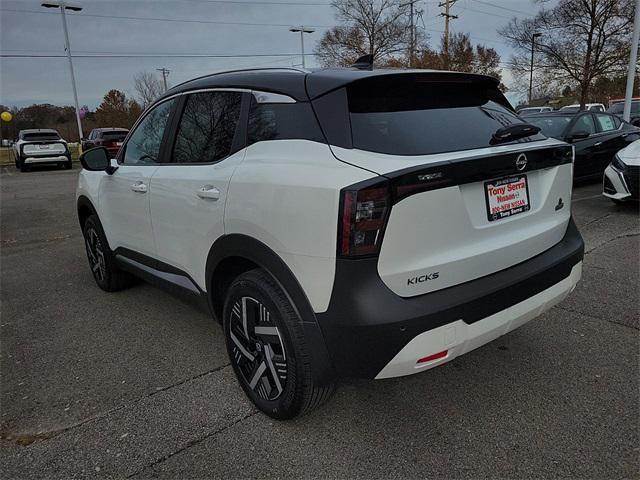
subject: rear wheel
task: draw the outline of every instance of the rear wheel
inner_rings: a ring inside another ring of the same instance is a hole
[[[95,280],[99,287],[104,290],[109,292],[121,290],[128,287],[132,284],[134,279],[129,273],[121,271],[116,265],[113,254],[109,248],[107,241],[99,221],[95,215],[91,215],[85,222],[83,230],[87,255],[90,267]]]
[[[268,273],[259,268],[240,275],[230,286],[225,300],[223,322],[228,353],[237,378],[246,394],[261,411],[273,418],[283,420],[307,413],[320,405],[332,395],[333,385],[318,386],[314,383],[308,351],[300,324],[301,320],[286,294]]]

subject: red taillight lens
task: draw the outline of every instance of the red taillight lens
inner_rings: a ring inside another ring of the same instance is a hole
[[[340,255],[350,257],[377,254],[379,251],[390,206],[390,194],[387,180],[361,189],[347,189],[342,191],[342,206],[338,245]]]

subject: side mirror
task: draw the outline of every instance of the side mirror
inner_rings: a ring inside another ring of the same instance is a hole
[[[80,161],[84,169],[91,171],[104,171],[111,176],[117,169],[117,167],[112,166],[110,161],[108,152],[105,147],[95,147],[84,152],[80,157]]]
[[[573,141],[587,138],[591,135],[588,131],[584,130],[580,130],[580,131],[573,132],[569,137],[569,141]]]

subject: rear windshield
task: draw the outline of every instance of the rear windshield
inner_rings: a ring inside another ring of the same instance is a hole
[[[116,131],[114,132],[103,132],[101,137],[105,140],[110,141],[122,141],[126,138],[127,132],[124,132]]]
[[[580,107],[578,106],[571,106],[569,107],[562,107],[560,110],[560,111],[568,113],[574,113],[580,111]]]
[[[353,147],[369,151],[399,155],[422,155],[489,147],[492,136],[499,128],[524,122],[507,107],[508,103],[496,87],[488,83],[422,81],[414,78],[387,79],[370,79],[350,84],[347,91]],[[521,142],[544,138],[540,135],[517,140]]]
[[[624,104],[625,103],[622,102],[614,104],[607,110],[608,113],[617,114],[623,114],[624,108]],[[631,113],[636,113],[640,112],[640,102],[632,102],[631,105]]]
[[[564,131],[574,117],[572,116],[554,116],[552,117],[532,117],[528,118],[528,122],[542,129],[542,133],[548,137],[561,138]]]
[[[26,141],[53,141],[61,139],[58,134],[54,132],[38,132],[36,133],[26,133],[22,135],[22,139]]]

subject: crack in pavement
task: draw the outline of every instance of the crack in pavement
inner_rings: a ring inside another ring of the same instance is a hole
[[[42,442],[51,439],[83,425],[108,417],[114,413],[139,403],[159,393],[163,392],[222,370],[230,366],[230,362],[201,373],[200,373],[184,379],[165,387],[161,387],[143,396],[136,399],[131,402],[120,405],[106,411],[84,419],[71,425],[55,430],[45,431],[41,431],[34,434],[22,433],[0,432],[0,439],[13,442],[22,446],[26,446],[36,442]],[[25,438],[34,441],[23,441]]]
[[[132,478],[143,473],[146,470],[164,462],[174,456],[204,441],[225,431],[238,424],[259,413],[257,409],[235,421],[223,427],[191,440],[177,450],[158,458],[154,461],[144,466],[140,469],[126,476],[126,478]]]
[[[576,310],[559,305],[556,305],[552,308],[555,308],[580,315],[586,317],[590,319],[607,322],[634,330],[639,330],[639,328],[615,321],[595,316]]]
[[[588,255],[594,252],[594,250],[598,249],[605,246],[614,241],[623,238],[628,238],[633,237],[640,236],[640,232],[634,232],[630,232],[617,235],[609,239],[598,245],[594,246],[588,250],[585,249],[585,255]]]

